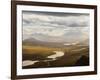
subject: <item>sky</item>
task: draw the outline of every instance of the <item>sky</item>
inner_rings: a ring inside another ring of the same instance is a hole
[[[81,41],[89,38],[89,25],[90,19],[89,21],[90,17],[89,14],[83,13],[69,13],[65,12],[67,13],[53,12],[43,12],[27,11],[23,11],[22,14],[22,19],[23,35],[23,40],[30,39],[36,39],[41,41],[54,42],[72,42]]]

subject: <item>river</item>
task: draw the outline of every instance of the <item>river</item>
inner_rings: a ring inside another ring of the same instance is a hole
[[[48,58],[55,58],[59,57],[64,56],[64,52],[62,51],[52,51],[56,53],[47,57]]]
[[[51,60],[42,60],[45,62],[52,61],[56,60],[57,57],[61,57],[64,56],[64,52],[62,51],[52,51],[56,53],[55,54],[48,56],[47,57],[47,58],[51,58]],[[22,63],[23,68],[25,66],[33,65],[38,62],[41,62],[38,60],[33,61],[31,60],[24,60]]]

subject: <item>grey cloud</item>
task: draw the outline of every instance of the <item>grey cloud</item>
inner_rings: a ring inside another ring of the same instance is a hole
[[[70,27],[88,27],[88,22],[84,22],[76,23],[74,22],[68,25]]]
[[[35,15],[33,14],[43,15],[44,17],[44,15],[48,17],[49,19],[49,21],[48,21],[44,19],[40,19],[35,17],[30,19],[27,19],[23,18],[23,22],[24,26],[29,25],[30,26],[34,25],[35,26],[39,26],[37,25],[47,27],[47,26],[54,27],[58,27],[56,28],[60,27],[58,28],[72,27],[86,27],[90,24],[87,23],[89,22],[83,19],[85,21],[81,22],[78,21],[80,21],[79,18],[79,17],[83,16],[87,17],[85,16],[89,16],[89,14],[85,14],[75,13],[59,13],[53,12],[55,13],[51,12],[42,12],[28,11],[23,11],[23,14],[32,15],[32,14]],[[55,16],[60,17],[60,15],[65,15],[61,17],[62,18],[60,19],[61,18],[57,18],[59,19],[53,18]],[[74,19],[73,18],[68,20],[67,18],[71,17],[74,17],[77,16],[76,20]],[[62,20],[63,17],[64,18],[66,19],[64,20]],[[69,17],[66,17],[67,16]],[[67,22],[66,20],[67,19]]]
[[[24,14],[32,14],[45,15],[50,16],[48,15],[52,16],[50,15],[62,17],[69,16],[79,16],[86,15],[86,16],[90,14],[86,13],[74,13],[62,12],[51,12],[45,11],[47,12],[43,11],[23,11]]]
[[[27,38],[27,36],[33,37],[43,40],[48,41],[48,39],[53,41],[53,40],[57,41],[56,40],[62,41],[67,40],[71,41],[69,40],[72,39],[76,36],[78,37],[77,40],[82,38],[80,37],[83,35],[81,31],[83,29],[89,27],[89,16],[88,14],[72,13],[55,13],[39,12],[30,12],[24,11],[23,14],[23,28],[24,29],[26,30],[26,34],[24,34],[22,35]],[[50,32],[51,32],[55,31],[56,33],[65,33],[59,37],[53,36],[53,34],[49,35]],[[32,31],[32,33],[28,35],[27,34],[28,34],[27,29],[33,30]],[[29,15],[35,16],[33,17],[29,17]],[[79,27],[79,30],[78,30],[75,28]],[[47,31],[49,33],[43,33]],[[84,32],[88,32],[86,31],[88,30],[84,31]],[[24,14],[26,14],[28,15],[24,15]],[[40,28],[40,31],[39,29],[37,28]],[[43,31],[41,31],[42,28]],[[71,29],[76,29],[74,30]],[[56,32],[57,31],[58,29],[58,32]],[[42,15],[42,19],[41,17]],[[45,31],[44,29],[45,27]],[[25,17],[26,16],[28,17]],[[46,18],[43,18],[44,17]],[[61,31],[62,29],[62,32]]]

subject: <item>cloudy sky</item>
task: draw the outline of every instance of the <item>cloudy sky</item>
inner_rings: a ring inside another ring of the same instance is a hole
[[[22,12],[22,16],[23,32],[23,40],[32,38],[43,41],[58,42],[64,42],[81,41],[87,39],[88,39],[89,35],[89,14],[83,13],[84,14],[80,13],[64,13],[48,12],[40,12],[28,11],[24,11]]]

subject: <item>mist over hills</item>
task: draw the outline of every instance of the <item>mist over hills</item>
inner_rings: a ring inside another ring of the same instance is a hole
[[[27,39],[23,41],[23,45],[29,45],[33,46],[31,45],[37,46],[41,46],[54,47],[64,47],[63,43],[64,45],[63,41],[62,43],[60,42],[61,43],[57,42],[48,42],[37,40],[33,38],[29,38],[31,39]]]
[[[23,46],[24,45],[36,46],[40,46],[51,47],[62,47],[75,46],[73,45],[77,46],[75,45],[80,46],[88,46],[89,44],[89,40],[87,39],[82,41],[72,42],[66,42],[68,41],[64,42],[55,42],[47,41],[49,42],[45,41],[38,40],[34,38],[31,38],[23,40],[22,44],[23,42]]]

